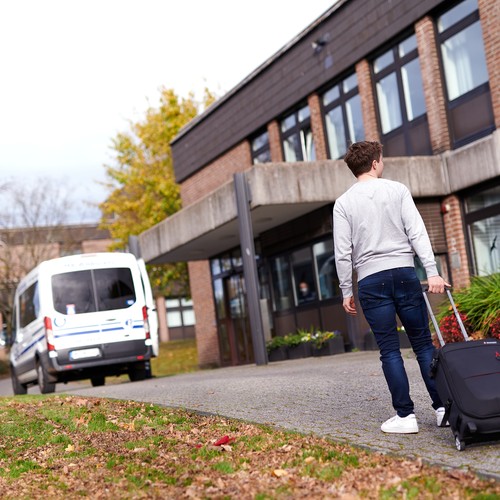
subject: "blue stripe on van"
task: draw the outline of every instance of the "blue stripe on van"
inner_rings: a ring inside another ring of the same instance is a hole
[[[34,341],[30,344],[22,351],[15,357],[16,360],[21,356],[23,355],[31,349],[46,336],[44,332],[42,335],[33,340]]]
[[[100,330],[98,329],[94,330],[90,330],[74,332],[70,333],[54,334],[55,339],[56,338],[59,338],[71,336],[89,334],[96,333],[100,333]]]

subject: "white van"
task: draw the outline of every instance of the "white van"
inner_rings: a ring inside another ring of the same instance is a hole
[[[64,257],[42,262],[21,281],[15,293],[12,322],[13,343],[10,354],[10,366],[14,394],[26,394],[29,386],[38,384],[42,393],[55,392],[55,383],[90,378],[93,386],[104,385],[106,376],[127,373],[131,381],[142,380],[147,376],[150,358],[158,354],[158,325],[151,289],[144,262],[127,253],[96,253]]]

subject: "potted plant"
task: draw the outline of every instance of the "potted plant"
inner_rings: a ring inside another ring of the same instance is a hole
[[[268,361],[279,361],[288,359],[288,347],[286,338],[282,336],[276,336],[266,343],[266,346],[268,354]]]
[[[318,356],[331,355],[345,352],[344,340],[343,337],[339,331],[331,332],[333,331],[317,331],[312,336],[313,347],[312,352],[313,356]]]

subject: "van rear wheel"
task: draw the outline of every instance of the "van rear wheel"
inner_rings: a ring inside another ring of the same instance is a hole
[[[55,392],[55,388],[56,384],[49,381],[49,375],[47,371],[41,362],[38,362],[37,367],[38,383],[41,394],[46,394]]]
[[[131,382],[140,381],[145,379],[146,377],[146,369],[144,361],[139,363],[136,363],[132,365],[130,365],[128,372],[129,378]]]
[[[11,376],[12,384],[14,395],[23,395],[27,394],[27,385],[25,384],[20,383],[15,372],[13,367],[11,367]]]
[[[93,387],[104,386],[105,384],[105,377],[103,376],[98,376],[96,377],[92,377],[91,380],[91,384]]]

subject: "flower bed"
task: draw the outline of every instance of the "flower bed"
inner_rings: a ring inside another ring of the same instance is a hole
[[[273,361],[289,359],[297,359],[305,357],[330,355],[345,352],[344,340],[340,332],[323,331],[307,332],[300,330],[297,333],[284,336],[277,336],[267,343],[267,348],[269,361]]]

